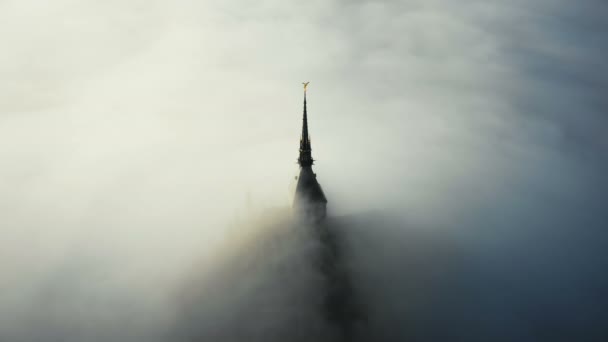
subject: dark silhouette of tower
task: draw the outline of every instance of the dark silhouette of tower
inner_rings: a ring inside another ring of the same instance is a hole
[[[304,82],[304,98],[303,119],[302,132],[301,136],[298,163],[300,166],[300,171],[297,177],[297,182],[293,205],[293,209],[298,217],[311,221],[318,222],[326,217],[326,210],[327,200],[312,168],[314,161],[312,157],[310,138],[308,131],[308,124],[307,111],[306,94],[308,82]]]

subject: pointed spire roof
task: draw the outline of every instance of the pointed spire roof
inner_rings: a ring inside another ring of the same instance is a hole
[[[299,208],[309,208],[311,204],[317,205],[320,204],[323,206],[322,213],[318,213],[320,218],[325,218],[325,206],[327,200],[323,191],[312,168],[314,161],[311,154],[311,146],[308,128],[307,105],[306,98],[307,87],[309,82],[304,82],[304,96],[303,119],[298,162],[300,166],[300,171],[297,180],[296,192],[293,205]]]
[[[298,161],[301,167],[308,167],[313,165],[314,161],[311,155],[311,149],[310,138],[308,130],[307,107],[306,97],[307,87],[310,82],[304,82],[304,93],[303,116],[303,120],[301,137],[300,142],[300,153]]]

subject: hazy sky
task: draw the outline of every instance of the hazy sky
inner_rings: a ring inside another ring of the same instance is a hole
[[[458,191],[483,177],[491,193],[506,182],[519,182],[540,172],[552,178],[579,182],[568,173],[602,167],[606,146],[606,72],[601,62],[607,43],[603,40],[605,4],[601,1],[575,5],[565,1],[517,2],[363,2],[313,1],[292,3],[269,1],[253,4],[218,1],[139,1],[94,3],[78,1],[8,1],[2,3],[2,40],[5,48],[0,61],[2,100],[2,173],[10,208],[28,205],[87,213],[83,206],[95,197],[115,196],[130,202],[137,191],[166,198],[212,193],[223,202],[245,201],[231,192],[249,190],[255,198],[282,205],[290,168],[295,169],[301,110],[301,81],[310,80],[311,133],[319,170],[330,193],[355,182],[366,193],[350,196],[353,205],[366,206],[373,196],[383,197],[387,189],[397,190],[395,195],[418,203],[447,200],[446,192]],[[144,198],[164,207],[164,200]]]
[[[221,227],[243,215],[248,195],[258,209],[288,205],[288,189],[295,173],[302,107],[301,81],[309,81],[310,130],[316,171],[328,197],[330,212],[342,214],[374,209],[391,209],[418,221],[511,222],[546,225],[575,216],[583,226],[605,227],[608,180],[608,71],[604,60],[608,50],[608,3],[602,0],[476,1],[240,1],[52,1],[0,1],[0,201],[0,301],[0,328],[16,316],[3,308],[31,302],[39,283],[48,281],[69,259],[101,254],[96,263],[122,263],[121,275],[135,269],[146,275],[135,279],[114,277],[116,289],[171,276],[176,264],[205,249],[205,243],[223,234]]]

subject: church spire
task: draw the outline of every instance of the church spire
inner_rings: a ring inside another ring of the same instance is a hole
[[[303,120],[298,162],[300,166],[299,174],[296,178],[297,182],[293,205],[296,215],[312,222],[318,222],[326,217],[326,210],[327,200],[315,173],[313,172],[312,167],[314,161],[311,154],[311,147],[308,126],[306,95],[307,87],[309,82],[304,82],[304,97]]]
[[[300,142],[300,146],[298,162],[301,167],[311,167],[314,161],[311,154],[311,148],[310,139],[308,131],[307,110],[306,96],[307,88],[309,82],[304,82],[304,98],[303,119],[302,132]]]

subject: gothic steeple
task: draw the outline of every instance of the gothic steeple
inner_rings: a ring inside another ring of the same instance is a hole
[[[297,181],[296,190],[293,205],[297,215],[313,222],[317,222],[325,218],[326,214],[326,208],[327,200],[323,191],[317,180],[317,175],[313,172],[312,167],[314,161],[311,155],[311,148],[310,139],[308,131],[307,110],[306,99],[306,93],[308,82],[304,83],[304,98],[303,121],[298,162],[300,166],[299,176],[296,177]]]
[[[308,131],[307,110],[306,95],[307,87],[309,82],[304,82],[304,98],[303,117],[302,132],[300,142],[300,146],[298,162],[301,167],[309,167],[313,165],[314,161],[311,154],[311,148],[310,139]]]

